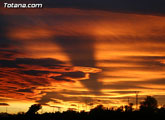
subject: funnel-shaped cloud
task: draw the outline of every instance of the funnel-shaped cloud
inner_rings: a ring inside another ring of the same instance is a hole
[[[93,38],[89,36],[58,36],[57,38],[56,36],[54,42],[58,43],[60,45],[63,50],[69,57],[73,66],[93,67],[96,67],[96,63],[94,55],[95,55],[95,50],[94,48],[95,42],[94,38]],[[98,81],[98,73],[94,73],[96,74],[90,74],[90,78],[82,81],[83,85],[88,88],[91,92],[95,94],[99,92],[100,92],[101,87],[101,83],[99,82]]]

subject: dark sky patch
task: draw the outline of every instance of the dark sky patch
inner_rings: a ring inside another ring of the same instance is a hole
[[[17,58],[14,60],[0,60],[0,66],[2,67],[17,68],[23,68],[19,65],[23,64],[28,65],[36,65],[45,67],[62,66],[63,62],[55,59],[47,58],[40,59],[26,58]]]
[[[18,92],[22,92],[25,93],[23,92],[28,93],[33,93],[32,89],[28,88],[26,89],[20,89],[16,91]]]
[[[74,82],[74,81],[60,76],[56,76],[56,77],[53,76],[49,77],[56,81],[62,81],[60,82],[64,81],[69,82]]]
[[[48,71],[44,71],[38,70],[29,70],[27,71],[21,71],[21,73],[34,76],[40,76],[44,74],[48,74],[52,72]]]
[[[68,72],[62,73],[62,76],[66,77],[75,78],[81,78],[85,77],[85,73],[80,71],[76,71],[78,72]]]
[[[63,64],[64,63],[60,61],[55,59],[49,58],[36,59],[30,58],[17,58],[15,61],[16,64],[22,64],[33,65],[37,65],[45,67],[50,67],[60,65],[58,66],[62,66],[59,64]]]
[[[44,1],[45,7],[62,8],[75,8],[79,9],[94,10],[102,10],[118,12],[134,13],[147,14],[155,14],[159,15],[163,14],[164,16],[165,10],[164,6],[165,2],[164,0],[156,0],[158,1],[152,0],[142,0],[144,1],[136,0],[116,0],[68,0],[70,1],[62,0],[53,0],[55,1],[47,0],[49,1]]]

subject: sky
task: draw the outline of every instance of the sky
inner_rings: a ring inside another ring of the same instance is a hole
[[[149,95],[154,96],[158,101],[160,105],[165,104],[165,32],[165,19],[164,15],[165,13],[164,0],[133,0],[56,0],[47,0],[43,1],[37,1],[43,3],[44,8],[40,9],[6,9],[0,6],[0,96],[0,112],[5,112],[14,113],[22,111],[26,112],[31,105],[37,103],[43,106],[42,112],[51,112],[58,109],[65,110],[72,108],[79,110],[87,110],[99,104],[102,104],[108,107],[124,105],[128,103],[128,97],[130,102],[135,104],[135,91],[139,91],[139,102]],[[7,0],[4,2],[11,2],[11,0]],[[17,2],[28,2],[23,0]],[[28,0],[34,2],[36,1]]]

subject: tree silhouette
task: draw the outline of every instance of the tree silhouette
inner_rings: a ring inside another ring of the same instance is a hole
[[[36,113],[36,112],[42,108],[43,107],[39,104],[35,104],[31,105],[31,107],[29,109],[26,114],[31,114],[31,115]]]
[[[129,105],[126,105],[125,108],[125,112],[132,112],[133,110],[133,103],[129,103]]]
[[[141,104],[140,107],[140,111],[147,112],[154,112],[157,108],[158,104],[156,99],[155,98],[151,96],[147,96],[144,101],[139,104]]]
[[[119,109],[118,107],[116,111],[119,112],[123,112],[124,110],[124,106],[120,106]]]
[[[94,108],[92,109],[91,110],[92,113],[93,111],[96,112],[104,111],[105,109],[103,105],[99,105]]]

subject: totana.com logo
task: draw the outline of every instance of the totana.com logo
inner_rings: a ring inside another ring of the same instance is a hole
[[[44,5],[39,3],[37,4],[33,4],[35,3],[31,4],[27,4],[21,3],[20,4],[14,3],[4,3],[4,8],[42,8],[43,6]]]

